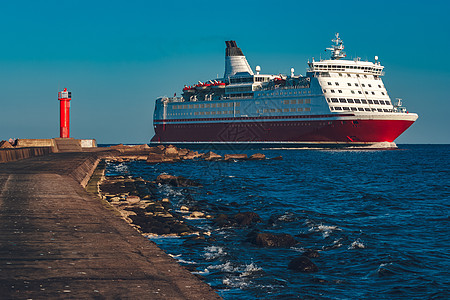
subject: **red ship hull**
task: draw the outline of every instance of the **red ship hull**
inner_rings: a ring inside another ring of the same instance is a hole
[[[317,120],[283,121],[228,122],[183,124],[160,124],[155,124],[155,134],[150,143],[197,143],[201,142],[218,143],[273,142],[278,143],[282,142],[291,143],[323,143],[368,144],[382,142],[392,142],[409,127],[415,122],[411,120],[385,120]]]

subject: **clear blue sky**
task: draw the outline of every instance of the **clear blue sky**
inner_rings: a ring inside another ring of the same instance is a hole
[[[263,73],[288,73],[293,66],[297,73],[305,74],[307,59],[327,56],[324,51],[336,31],[341,33],[348,55],[371,60],[377,54],[386,71],[384,82],[392,99],[403,98],[408,110],[419,114],[419,120],[398,139],[396,143],[450,143],[450,100],[448,89],[450,85],[450,1],[180,1],[24,1],[0,1],[0,139],[17,138],[50,138],[59,136],[59,105],[56,93],[65,87],[72,91],[71,112],[71,136],[78,138],[96,138],[99,143],[147,143],[153,135],[152,120],[154,101],[158,96],[180,94],[182,86],[223,75],[225,40],[236,40],[253,68],[260,64]]]

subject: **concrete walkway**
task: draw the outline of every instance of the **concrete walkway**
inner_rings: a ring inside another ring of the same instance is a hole
[[[142,236],[105,206],[101,201],[90,196],[80,184],[86,185],[86,174],[92,171],[101,153],[60,153],[13,162],[0,165],[0,299],[47,299],[51,298],[96,299],[221,299],[218,295],[207,285],[179,265],[154,244]]]

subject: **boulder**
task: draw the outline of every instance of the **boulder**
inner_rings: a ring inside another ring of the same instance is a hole
[[[224,160],[225,158],[226,162],[228,160],[234,159],[235,160],[243,160],[248,159],[248,158],[247,154],[225,154]]]
[[[222,227],[229,225],[230,225],[230,220],[229,220],[227,215],[223,214],[220,214],[216,216],[216,217],[213,221],[217,226]]]
[[[272,158],[272,160],[282,160],[283,159],[282,156],[279,156]]]
[[[0,141],[0,148],[14,148],[11,144],[10,142],[6,141]]]
[[[162,154],[164,153],[164,149],[162,149],[158,146],[159,147],[149,147],[149,150],[148,148],[149,153]]]
[[[219,155],[211,151],[210,151],[206,153],[201,156],[201,158],[205,160],[206,161],[218,160],[222,159],[222,156]]]
[[[297,244],[298,243],[291,235],[287,234],[280,234],[278,235],[270,233],[257,233],[255,239],[254,238],[254,243],[260,247],[270,248],[279,247],[291,247]]]
[[[317,272],[318,268],[308,257],[304,256],[300,256],[295,258],[289,263],[288,267],[289,269],[297,271],[306,273]]]
[[[127,196],[127,198],[126,199],[129,204],[136,204],[140,202],[140,198],[139,196],[135,196],[131,195],[132,196]]]
[[[168,145],[164,150],[164,156],[167,158],[179,158],[179,149],[172,145]]]
[[[194,151],[188,150],[188,152],[181,158],[184,159],[188,159],[186,160],[193,159],[203,156],[201,155],[203,154],[200,154],[196,151]]]
[[[189,217],[192,218],[205,218],[205,214],[203,212],[195,211],[191,213]]]
[[[149,163],[159,163],[164,162],[164,155],[162,153],[160,154],[150,152],[148,155],[146,162]]]
[[[316,250],[310,249],[306,249],[304,253],[303,252],[302,256],[305,256],[309,258],[316,258],[320,257],[319,252]]]
[[[249,160],[265,160],[266,158],[267,157],[263,154],[259,153],[256,153],[252,155],[249,158]]]
[[[239,212],[241,213],[237,213],[234,217],[235,222],[240,226],[246,226],[250,225],[254,223],[262,222],[262,220],[258,214],[254,212]]]
[[[182,176],[176,176],[165,174],[161,174],[156,178],[156,183],[163,184],[167,184],[178,187],[198,186],[202,185],[190,179],[188,179]]]

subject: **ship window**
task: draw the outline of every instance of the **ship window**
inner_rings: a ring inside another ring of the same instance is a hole
[[[311,99],[305,99],[305,104],[310,104],[311,103]]]
[[[331,93],[335,93],[335,90],[331,90]]]
[[[360,77],[359,74],[355,75],[359,78]],[[357,68],[360,69],[360,67]]]
[[[333,103],[337,103],[338,101],[338,99],[336,98],[331,98],[331,100]]]
[[[363,99],[361,99],[361,101],[363,104],[367,104],[367,100]]]
[[[208,111],[207,110],[206,115],[209,115],[211,113]]]
[[[215,108],[216,106],[215,102],[214,104],[213,102],[211,105],[212,108]]]
[[[334,107],[330,107],[330,110],[333,111],[334,109]]]
[[[372,87],[371,84],[368,84],[368,87]]]
[[[381,109],[377,109],[378,112],[383,112],[383,110]]]
[[[211,114],[214,115],[217,113],[214,111],[212,111]]]
[[[277,110],[273,109],[270,109],[270,112],[275,112]]]
[[[382,106],[383,105],[386,103],[382,100],[379,100],[379,102]]]
[[[335,110],[342,110],[342,108],[340,107],[335,107]]]
[[[339,86],[339,83],[337,82],[334,83],[336,84],[334,85]]]
[[[340,77],[341,75],[342,77],[342,73],[338,73]],[[341,67],[340,65],[339,68]]]
[[[355,91],[353,90],[350,91],[352,92],[350,93],[355,94]]]
[[[331,102],[330,98],[327,98],[327,102],[330,103]]]
[[[365,91],[365,94],[368,94],[368,91]]]
[[[353,84],[356,86],[359,86],[358,83]]]
[[[364,108],[366,112],[367,111],[371,111],[371,109],[369,108]]]
[[[236,114],[240,114],[240,110],[236,110]]]
[[[378,100],[373,100],[374,104],[378,104],[376,105],[380,104]]]
[[[291,112],[295,112],[296,110],[296,108],[291,108],[290,110]]]
[[[283,108],[283,112],[289,112],[289,109],[285,108],[284,110]]]
[[[380,93],[383,95],[385,95],[385,93],[383,92]]]
[[[385,103],[387,105],[391,105],[390,101],[386,100]]]
[[[332,83],[330,82],[326,82],[329,84],[327,85],[332,85]]]
[[[204,104],[200,104],[200,108],[204,108]]]
[[[284,100],[284,104],[289,104],[289,100]]]
[[[298,108],[297,110],[298,112],[302,112],[303,110],[303,108]]]
[[[364,108],[360,107],[359,106],[358,111],[364,111]]]
[[[374,95],[375,95],[375,92],[372,91],[371,94]]]
[[[350,85],[351,87],[351,83],[347,83],[349,87]]]
[[[264,109],[263,112],[266,113],[268,112],[268,109]]]
[[[353,99],[347,99],[347,102],[350,103],[354,103]]]
[[[361,84],[362,87],[365,87],[365,84]]]
[[[381,88],[381,85],[378,85],[379,88]]]
[[[305,111],[311,111],[311,108],[308,107],[303,110]]]
[[[277,109],[277,112],[282,112],[282,109]]]
[[[240,102],[238,102],[234,105],[237,107],[240,107]]]
[[[291,100],[290,103],[292,104],[296,104],[296,100]]]
[[[351,109],[348,107],[343,107],[343,110],[345,110],[349,111]]]
[[[355,107],[351,107],[352,112],[353,111],[357,111],[357,108]]]
[[[189,109],[192,109],[193,107],[193,105],[191,103],[189,106]]]
[[[298,104],[303,104],[303,99],[299,99],[298,102]]]
[[[348,77],[351,77],[351,74],[347,74]]]
[[[389,110],[387,109],[383,109],[384,112],[389,112]]]
[[[369,104],[373,104],[373,100],[367,100]]]
[[[355,103],[361,103],[360,99],[354,99]]]
[[[364,78],[367,78],[367,75],[364,75]],[[370,68],[365,68],[367,70]]]
[[[346,99],[342,98],[339,98],[339,102],[342,103],[346,103]]]

